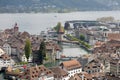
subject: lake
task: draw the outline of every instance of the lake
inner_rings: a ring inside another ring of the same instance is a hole
[[[65,21],[72,20],[95,20],[100,17],[104,17],[113,16],[116,20],[120,20],[120,11],[87,11],[85,12],[80,12],[64,13],[18,13],[10,14],[6,13],[4,14],[0,14],[0,29],[3,30],[6,28],[10,28],[13,27],[14,23],[17,22],[20,28],[20,31],[27,31],[32,34],[40,34],[41,31],[47,30],[47,28],[53,27],[59,22],[61,22],[63,25]]]

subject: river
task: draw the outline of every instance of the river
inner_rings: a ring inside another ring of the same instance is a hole
[[[66,56],[67,57],[80,57],[82,55],[88,54],[88,52],[84,49],[82,48],[78,45],[68,45],[70,46],[63,45],[63,49],[62,54]]]
[[[61,45],[63,49],[59,54],[58,52],[59,56],[62,55],[66,56],[67,57],[79,57],[83,55],[89,54],[89,52],[82,48],[78,45],[73,44],[75,45],[70,44],[72,45]],[[63,59],[55,61],[50,62],[45,64],[46,67],[50,67],[57,66],[62,62],[70,59],[71,58],[65,58],[67,59]]]

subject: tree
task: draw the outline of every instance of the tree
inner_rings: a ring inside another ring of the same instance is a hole
[[[39,51],[38,55],[39,54],[40,65],[41,64],[43,64],[43,61],[46,57],[46,49],[45,42],[43,40],[40,45]]]
[[[115,20],[114,17],[108,16],[110,17],[105,17],[97,18],[97,21],[104,22],[113,22]]]
[[[26,42],[24,50],[25,50],[25,55],[27,59],[27,62],[29,58],[32,51],[31,50],[31,43],[29,39],[26,39]]]
[[[57,32],[59,28],[60,25],[61,27],[61,23],[59,21],[56,26],[54,28]]]
[[[80,36],[80,40],[83,41],[85,40],[85,36],[81,34]]]
[[[64,27],[62,26],[60,22],[58,22],[56,26],[53,28],[58,32],[60,31],[58,30],[62,27],[63,32],[64,31]]]

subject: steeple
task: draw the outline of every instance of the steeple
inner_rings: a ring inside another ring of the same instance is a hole
[[[15,22],[15,26],[13,27],[17,27],[17,22]]]
[[[14,32],[16,35],[19,31],[19,28],[17,24],[18,23],[15,23],[14,28]]]

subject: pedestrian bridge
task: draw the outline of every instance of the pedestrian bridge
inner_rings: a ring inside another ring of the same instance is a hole
[[[78,44],[79,44],[79,41],[75,41],[63,40],[55,39],[51,39],[54,41],[62,42],[67,43]]]
[[[79,57],[61,57],[60,60],[66,60],[77,59]]]

